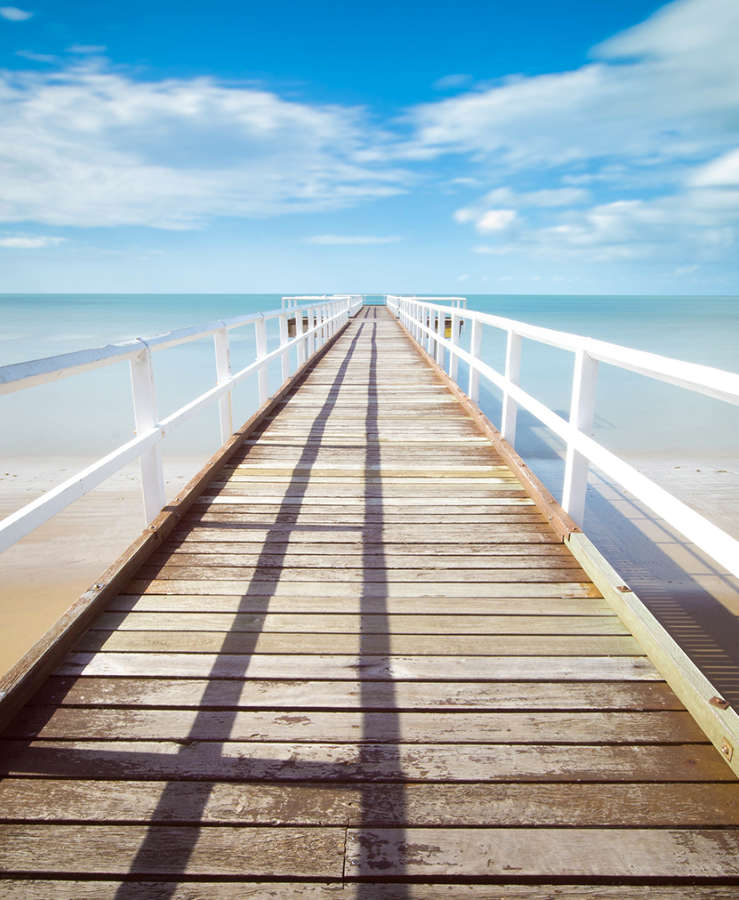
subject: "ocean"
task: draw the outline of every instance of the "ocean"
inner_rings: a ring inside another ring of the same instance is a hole
[[[469,295],[467,306],[499,315],[733,371],[739,371],[739,297],[537,296]],[[82,349],[253,312],[280,308],[280,294],[208,295],[63,295],[0,295],[0,365]],[[628,457],[736,457],[739,434],[739,408],[608,366],[600,365],[594,436],[609,448]],[[133,426],[127,363],[118,364],[1,398],[3,424],[0,451],[5,456],[54,456],[96,458],[131,437]],[[212,385],[215,375],[211,338],[154,354],[159,410],[163,416]],[[525,389],[563,415],[568,415],[573,354],[525,341],[520,381]],[[163,449],[167,454],[192,456],[214,451],[217,445],[217,415],[215,406],[167,437]],[[520,415],[516,446],[525,457],[550,457],[561,452],[558,443],[528,415]],[[254,356],[253,327],[231,331],[233,369],[246,365]],[[247,380],[234,394],[235,422],[247,418],[257,407],[255,378]],[[502,370],[504,357],[504,334],[485,328],[482,352],[489,363]],[[481,386],[481,405],[496,425],[501,405],[496,390]],[[277,325],[268,328],[269,349],[277,345]],[[271,390],[279,383],[279,363],[270,372]],[[460,384],[466,386],[465,366],[460,366]],[[464,329],[462,343],[469,339],[469,329]]]

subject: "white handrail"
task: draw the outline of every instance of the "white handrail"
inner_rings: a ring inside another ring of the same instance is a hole
[[[634,495],[732,574],[739,576],[739,541],[679,500],[591,437],[598,363],[602,362],[734,404],[739,404],[739,374],[674,359],[574,334],[552,330],[473,310],[453,309],[452,335],[455,331],[455,321],[468,319],[472,327],[469,352],[443,336],[444,315],[450,313],[449,308],[420,298],[387,295],[387,304],[420,346],[424,346],[442,363],[444,350],[450,354],[449,371],[456,371],[457,360],[463,360],[469,367],[468,395],[476,402],[480,375],[502,390],[503,396],[502,434],[513,446],[515,431],[515,412],[518,405],[526,409],[566,443],[563,507],[579,525],[583,520],[588,469],[590,462]],[[520,340],[526,338],[575,353],[575,360],[569,422],[524,390],[518,384],[520,360]],[[480,359],[482,325],[489,325],[507,332],[506,372],[502,374]]]
[[[72,503],[99,485],[126,464],[137,458],[141,459],[143,496],[146,522],[152,521],[165,504],[163,473],[159,443],[172,427],[178,426],[208,402],[219,400],[219,435],[223,444],[233,433],[231,418],[231,392],[236,384],[256,371],[259,381],[260,405],[268,399],[267,366],[273,359],[282,359],[282,386],[289,377],[289,350],[296,347],[298,367],[313,355],[362,304],[359,295],[328,295],[311,307],[297,307],[254,314],[165,333],[145,340],[141,339],[0,367],[0,393],[6,393],[61,379],[84,371],[124,360],[129,360],[137,436],[25,506],[0,521],[0,553]],[[157,417],[156,398],[151,357],[152,352],[196,340],[213,334],[217,384],[161,420]],[[249,324],[255,325],[256,359],[236,373],[231,374],[228,331]],[[265,321],[279,319],[279,346],[268,353],[266,349]],[[296,321],[296,336],[289,339],[287,320],[294,317]],[[319,315],[309,319],[308,329],[303,330],[303,313],[310,311]]]

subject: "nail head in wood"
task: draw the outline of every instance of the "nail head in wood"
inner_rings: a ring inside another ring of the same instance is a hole
[[[717,696],[712,696],[709,701],[710,704],[721,709],[728,709],[730,705],[728,701],[721,697]]]

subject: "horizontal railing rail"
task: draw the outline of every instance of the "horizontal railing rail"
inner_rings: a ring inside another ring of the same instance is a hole
[[[252,374],[257,374],[260,407],[269,396],[268,366],[273,360],[281,359],[281,387],[291,375],[290,351],[294,348],[298,368],[311,358],[362,305],[360,295],[330,295],[317,298],[302,298],[314,302],[277,310],[231,318],[166,333],[151,338],[134,340],[0,367],[0,393],[8,393],[59,380],[85,371],[123,361],[129,361],[136,436],[33,501],[0,521],[0,553],[102,483],[130,461],[140,458],[144,511],[147,524],[155,518],[166,504],[160,443],[171,429],[185,421],[205,405],[217,399],[219,406],[219,436],[223,445],[233,434],[231,394],[235,386]],[[216,385],[162,419],[158,415],[151,353],[207,337],[214,340]],[[236,372],[231,371],[229,331],[253,324],[256,353],[254,361]],[[279,328],[279,346],[267,353],[266,323],[277,319]]]
[[[387,295],[387,305],[415,340],[443,367],[445,350],[448,355],[447,372],[456,381],[460,359],[470,368],[466,393],[475,404],[479,399],[479,380],[481,376],[502,391],[501,436],[515,447],[517,409],[520,405],[566,443],[562,506],[574,521],[582,525],[590,463],[618,483],[731,573],[739,577],[739,542],[591,437],[594,418],[598,364],[607,364],[739,406],[739,374],[682,361],[570,333],[561,332],[465,308],[451,308],[428,298]],[[574,353],[574,361],[569,420],[556,413],[519,386],[522,342],[524,338]],[[502,373],[481,359],[482,327],[487,325],[507,333],[505,369]],[[461,322],[470,324],[469,352],[458,344]],[[444,336],[446,319],[451,318],[450,338]]]

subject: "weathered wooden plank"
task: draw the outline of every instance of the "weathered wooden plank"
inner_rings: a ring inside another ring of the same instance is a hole
[[[527,680],[536,681],[632,681],[660,681],[661,677],[644,656],[620,657],[527,656],[515,657],[396,656],[392,657],[346,655],[257,654],[250,656],[228,653],[95,653],[71,652],[58,668],[57,674],[126,677],[198,677],[266,679],[370,680],[503,681]]]
[[[133,652],[166,653],[301,654],[423,655],[444,656],[543,656],[636,656],[642,651],[633,637],[617,635],[492,635],[460,634],[443,636],[418,634],[330,634],[265,632],[153,631],[99,631],[85,632],[74,647],[78,651]]]
[[[41,706],[25,707],[3,734],[6,739],[33,738],[48,740],[177,740],[286,742],[291,744],[320,742],[328,736],[335,743],[534,744],[566,743],[571,744],[679,744],[704,741],[703,735],[688,713],[680,711],[628,712],[441,712],[411,712],[261,711],[92,709],[60,708],[54,710]]]
[[[240,541],[310,543],[334,543],[340,540],[356,541],[362,540],[368,544],[441,543],[468,545],[471,541],[476,546],[482,543],[496,544],[525,543],[557,545],[561,543],[545,525],[538,522],[516,524],[512,529],[508,523],[493,521],[475,527],[474,532],[464,525],[448,526],[441,524],[404,524],[375,525],[371,523],[364,527],[357,525],[334,525],[328,520],[325,526],[303,526],[280,522],[268,525],[252,524],[219,513],[192,519],[193,525],[185,531],[179,530],[175,537],[196,540]]]
[[[381,546],[369,544],[365,546],[359,541],[349,544],[336,544],[335,548],[324,545],[310,545],[293,548],[288,546],[280,552],[268,549],[260,552],[248,544],[238,548],[226,543],[171,540],[165,546],[165,552],[153,557],[158,561],[169,557],[181,559],[188,554],[192,559],[212,554],[231,565],[235,559],[248,564],[258,560],[266,564],[314,564],[316,556],[322,557],[326,564],[352,566],[358,563],[369,568],[381,563],[403,566],[413,563],[415,567],[448,568],[463,563],[468,567],[482,561],[481,565],[488,566],[509,565],[513,566],[528,565],[538,567],[556,561],[572,565],[572,559],[566,548],[558,545],[464,545],[464,555],[460,555],[460,548],[455,545],[435,551],[431,544]]]
[[[229,505],[233,506],[248,505],[252,506],[269,505],[289,505],[340,506],[344,505],[355,506],[429,506],[429,499],[421,496],[372,496],[338,497],[321,495],[307,496],[302,493],[266,495],[221,493],[204,495],[198,498],[196,505],[201,506]],[[520,491],[513,491],[511,496],[500,496],[501,492],[496,496],[474,497],[474,505],[479,507],[498,506],[534,506],[533,501]],[[460,506],[460,498],[454,497],[436,497],[433,505],[446,506]]]
[[[33,700],[36,705],[127,707],[198,707],[207,699],[207,708],[318,709],[391,709],[398,711],[417,709],[538,710],[682,710],[682,705],[665,683],[635,682],[416,682],[398,681],[389,686],[386,682],[328,681],[269,681],[252,679],[241,682],[225,679],[106,678],[87,677],[74,678],[53,676]]]
[[[335,525],[342,530],[353,527],[358,530],[398,526],[403,527],[420,526],[419,535],[423,533],[423,526],[428,526],[434,535],[445,530],[451,532],[449,546],[457,542],[467,543],[470,539],[469,525],[481,526],[483,533],[487,525],[499,526],[504,524],[511,527],[513,541],[518,525],[540,525],[542,535],[549,535],[549,543],[560,543],[553,534],[544,530],[544,522],[540,512],[534,508],[522,506],[490,507],[484,510],[472,505],[440,508],[434,514],[427,506],[404,509],[397,507],[387,510],[376,507],[364,510],[357,506],[348,509],[324,507],[270,504],[265,504],[253,509],[220,505],[211,509],[199,509],[186,520],[190,526],[207,525],[215,528],[219,522],[227,523],[224,527],[233,527],[238,524],[259,525],[268,528],[281,523],[295,526],[322,525],[326,529]],[[467,539],[463,538],[461,528],[467,531]]]
[[[219,582],[234,583],[238,581],[246,585],[244,592],[255,582],[278,583],[283,586],[293,583],[318,583],[323,587],[329,583],[355,585],[399,585],[407,583],[415,585],[433,584],[438,589],[451,583],[468,587],[491,584],[574,583],[591,584],[580,567],[558,568],[461,568],[451,570],[416,568],[353,568],[311,567],[305,568],[262,565],[256,566],[240,566],[212,565],[206,557],[204,565],[180,565],[175,561],[161,565],[144,565],[139,572],[140,577],[161,580],[192,581],[207,579],[213,584]]]
[[[119,594],[107,606],[108,611],[172,612],[201,612],[204,608],[214,613],[268,613],[371,615],[375,614],[392,615],[413,614],[444,615],[453,614],[459,617],[470,615],[527,615],[598,616],[611,614],[611,610],[601,598],[538,597],[432,598],[334,597],[308,596],[270,597],[268,607],[263,598],[248,596],[153,594]]]
[[[375,829],[349,830],[347,837],[346,874],[350,877],[406,876],[425,877],[510,877],[511,869],[515,869],[517,877],[683,878],[692,879],[739,877],[739,833],[735,830],[641,829],[529,829]]]
[[[397,597],[485,597],[508,596],[544,597],[548,596],[565,597],[596,597],[600,594],[589,582],[562,582],[540,583],[529,582],[471,583],[416,583],[390,582],[386,583],[370,582],[364,584],[348,582],[320,582],[320,594],[330,597],[378,597],[391,599]],[[134,579],[129,586],[130,590],[138,593],[173,594],[226,595],[249,595],[265,597],[290,596],[307,593],[302,581],[284,582],[277,580],[210,580],[206,578],[198,580],[160,579]],[[307,579],[314,582],[319,579]],[[318,584],[313,590],[318,591]]]
[[[234,881],[204,881],[175,883],[141,880],[123,882],[112,880],[53,880],[39,879],[5,880],[0,878],[0,894],[12,900],[119,900],[124,889],[126,900],[201,900],[205,897],[217,897],[221,900],[274,900],[285,896],[302,900],[366,900],[368,887],[361,883],[258,882]],[[404,882],[374,882],[371,887],[372,897],[378,900],[521,900],[620,900],[625,896],[618,887],[589,884],[479,884],[415,884]],[[685,900],[685,885],[669,886],[654,884],[642,885],[628,882],[628,897],[637,900]],[[695,883],[690,885],[690,900],[736,900],[736,887],[713,884],[707,887]]]
[[[439,485],[367,483],[314,483],[308,480],[301,482],[287,481],[283,483],[271,481],[252,481],[244,484],[234,479],[223,482],[210,482],[211,496],[225,497],[300,496],[307,498],[325,497],[355,499],[393,499],[414,497],[427,498],[426,503],[431,505],[442,496],[454,501],[453,505],[464,505],[467,500],[480,504],[491,498],[526,496],[518,482],[511,479],[477,485],[461,484],[451,486],[442,492]],[[217,492],[211,492],[214,487],[220,488]]]
[[[35,873],[41,866],[45,873],[117,875],[217,875],[308,878],[312,877],[341,878],[344,852],[344,831],[340,828],[211,827],[207,828],[127,825],[64,825],[0,824],[0,868],[6,873]]]
[[[506,615],[428,615],[334,614],[223,613],[208,612],[192,613],[134,613],[105,613],[97,618],[90,629],[109,631],[155,630],[170,631],[254,632],[258,633],[279,632],[379,634],[413,634],[436,635],[470,634],[475,636],[510,634],[519,635],[545,634],[552,635],[629,635],[617,616],[540,616]]]
[[[355,477],[361,480],[377,480],[416,478],[420,477],[418,468],[401,466],[393,467],[384,463],[371,463],[367,465],[356,465],[340,464],[330,467],[322,467],[306,463],[290,466],[281,466],[277,464],[243,462],[238,464],[232,459],[229,466],[223,466],[223,472],[247,475],[291,478],[296,477],[325,478],[329,479]],[[510,469],[504,465],[462,465],[454,467],[439,465],[433,459],[421,470],[424,476],[433,479],[487,477],[513,477]]]
[[[371,461],[381,456],[383,465],[388,465],[392,468],[403,466],[407,467],[413,463],[421,467],[429,460],[429,449],[402,448],[390,446],[383,449],[381,455],[378,449],[368,453],[367,447],[313,447],[309,454],[298,447],[261,446],[257,444],[235,456],[234,462],[266,462],[272,465],[284,466],[305,463],[307,455],[316,467],[326,467],[338,464],[359,464],[366,462],[369,454]],[[493,464],[499,462],[499,457],[483,445],[474,445],[467,449],[459,448],[438,448],[438,452],[432,451],[434,462],[447,468],[469,465]]]
[[[41,790],[36,779],[8,779],[0,783],[0,806],[6,819],[33,822],[49,821],[187,823],[243,825],[416,826],[560,826],[643,827],[730,826],[739,824],[739,784],[699,784],[451,784],[359,785],[354,788],[304,784],[247,784],[200,782],[178,782],[175,791],[155,782],[135,781],[104,782],[48,779]]]
[[[555,782],[604,782],[665,781],[666,772],[671,782],[735,782],[733,774],[710,744],[654,745],[411,744],[257,743],[234,741],[24,741],[1,740],[0,745],[0,772],[6,776],[38,776],[76,779],[153,780],[162,779],[313,782],[415,781],[478,782],[542,781]]]
[[[357,550],[339,555],[327,554],[304,554],[288,552],[282,554],[249,552],[243,553],[219,552],[206,543],[203,550],[194,547],[168,549],[152,556],[151,561],[152,566],[174,565],[181,566],[253,567],[258,564],[262,567],[305,568],[314,567],[325,568],[388,569],[419,570],[419,556],[404,554],[362,552]],[[578,565],[566,552],[557,554],[547,554],[540,552],[504,556],[499,554],[460,555],[456,556],[430,553],[422,561],[422,568],[429,571],[435,570],[514,569],[579,569]]]
[[[329,446],[367,447],[376,444],[417,444],[421,447],[428,448],[445,447],[448,443],[465,447],[469,444],[487,447],[487,440],[476,434],[437,434],[420,436],[397,434],[387,438],[378,432],[366,431],[357,437],[353,437],[345,433],[334,440],[329,433],[307,434],[301,435],[294,431],[287,433],[273,435],[265,431],[256,439],[241,442],[246,447],[255,444],[265,447],[310,447],[314,445]],[[445,399],[428,401],[435,404],[451,402]],[[402,404],[412,412],[414,403]],[[394,401],[380,401],[387,403]]]
[[[360,476],[356,473],[336,474],[329,476],[314,476],[309,472],[291,475],[276,476],[249,472],[242,472],[239,468],[221,473],[211,484],[225,484],[247,490],[252,490],[261,485],[273,485],[280,487],[289,484],[327,488],[351,487],[367,491],[380,489],[384,491],[401,490],[412,485],[419,489],[434,490],[443,488],[445,492],[461,489],[476,491],[516,485],[520,486],[520,481],[511,473],[500,472],[494,475],[450,476],[434,477],[417,470],[415,476],[404,478],[393,476],[386,477],[382,472]]]

